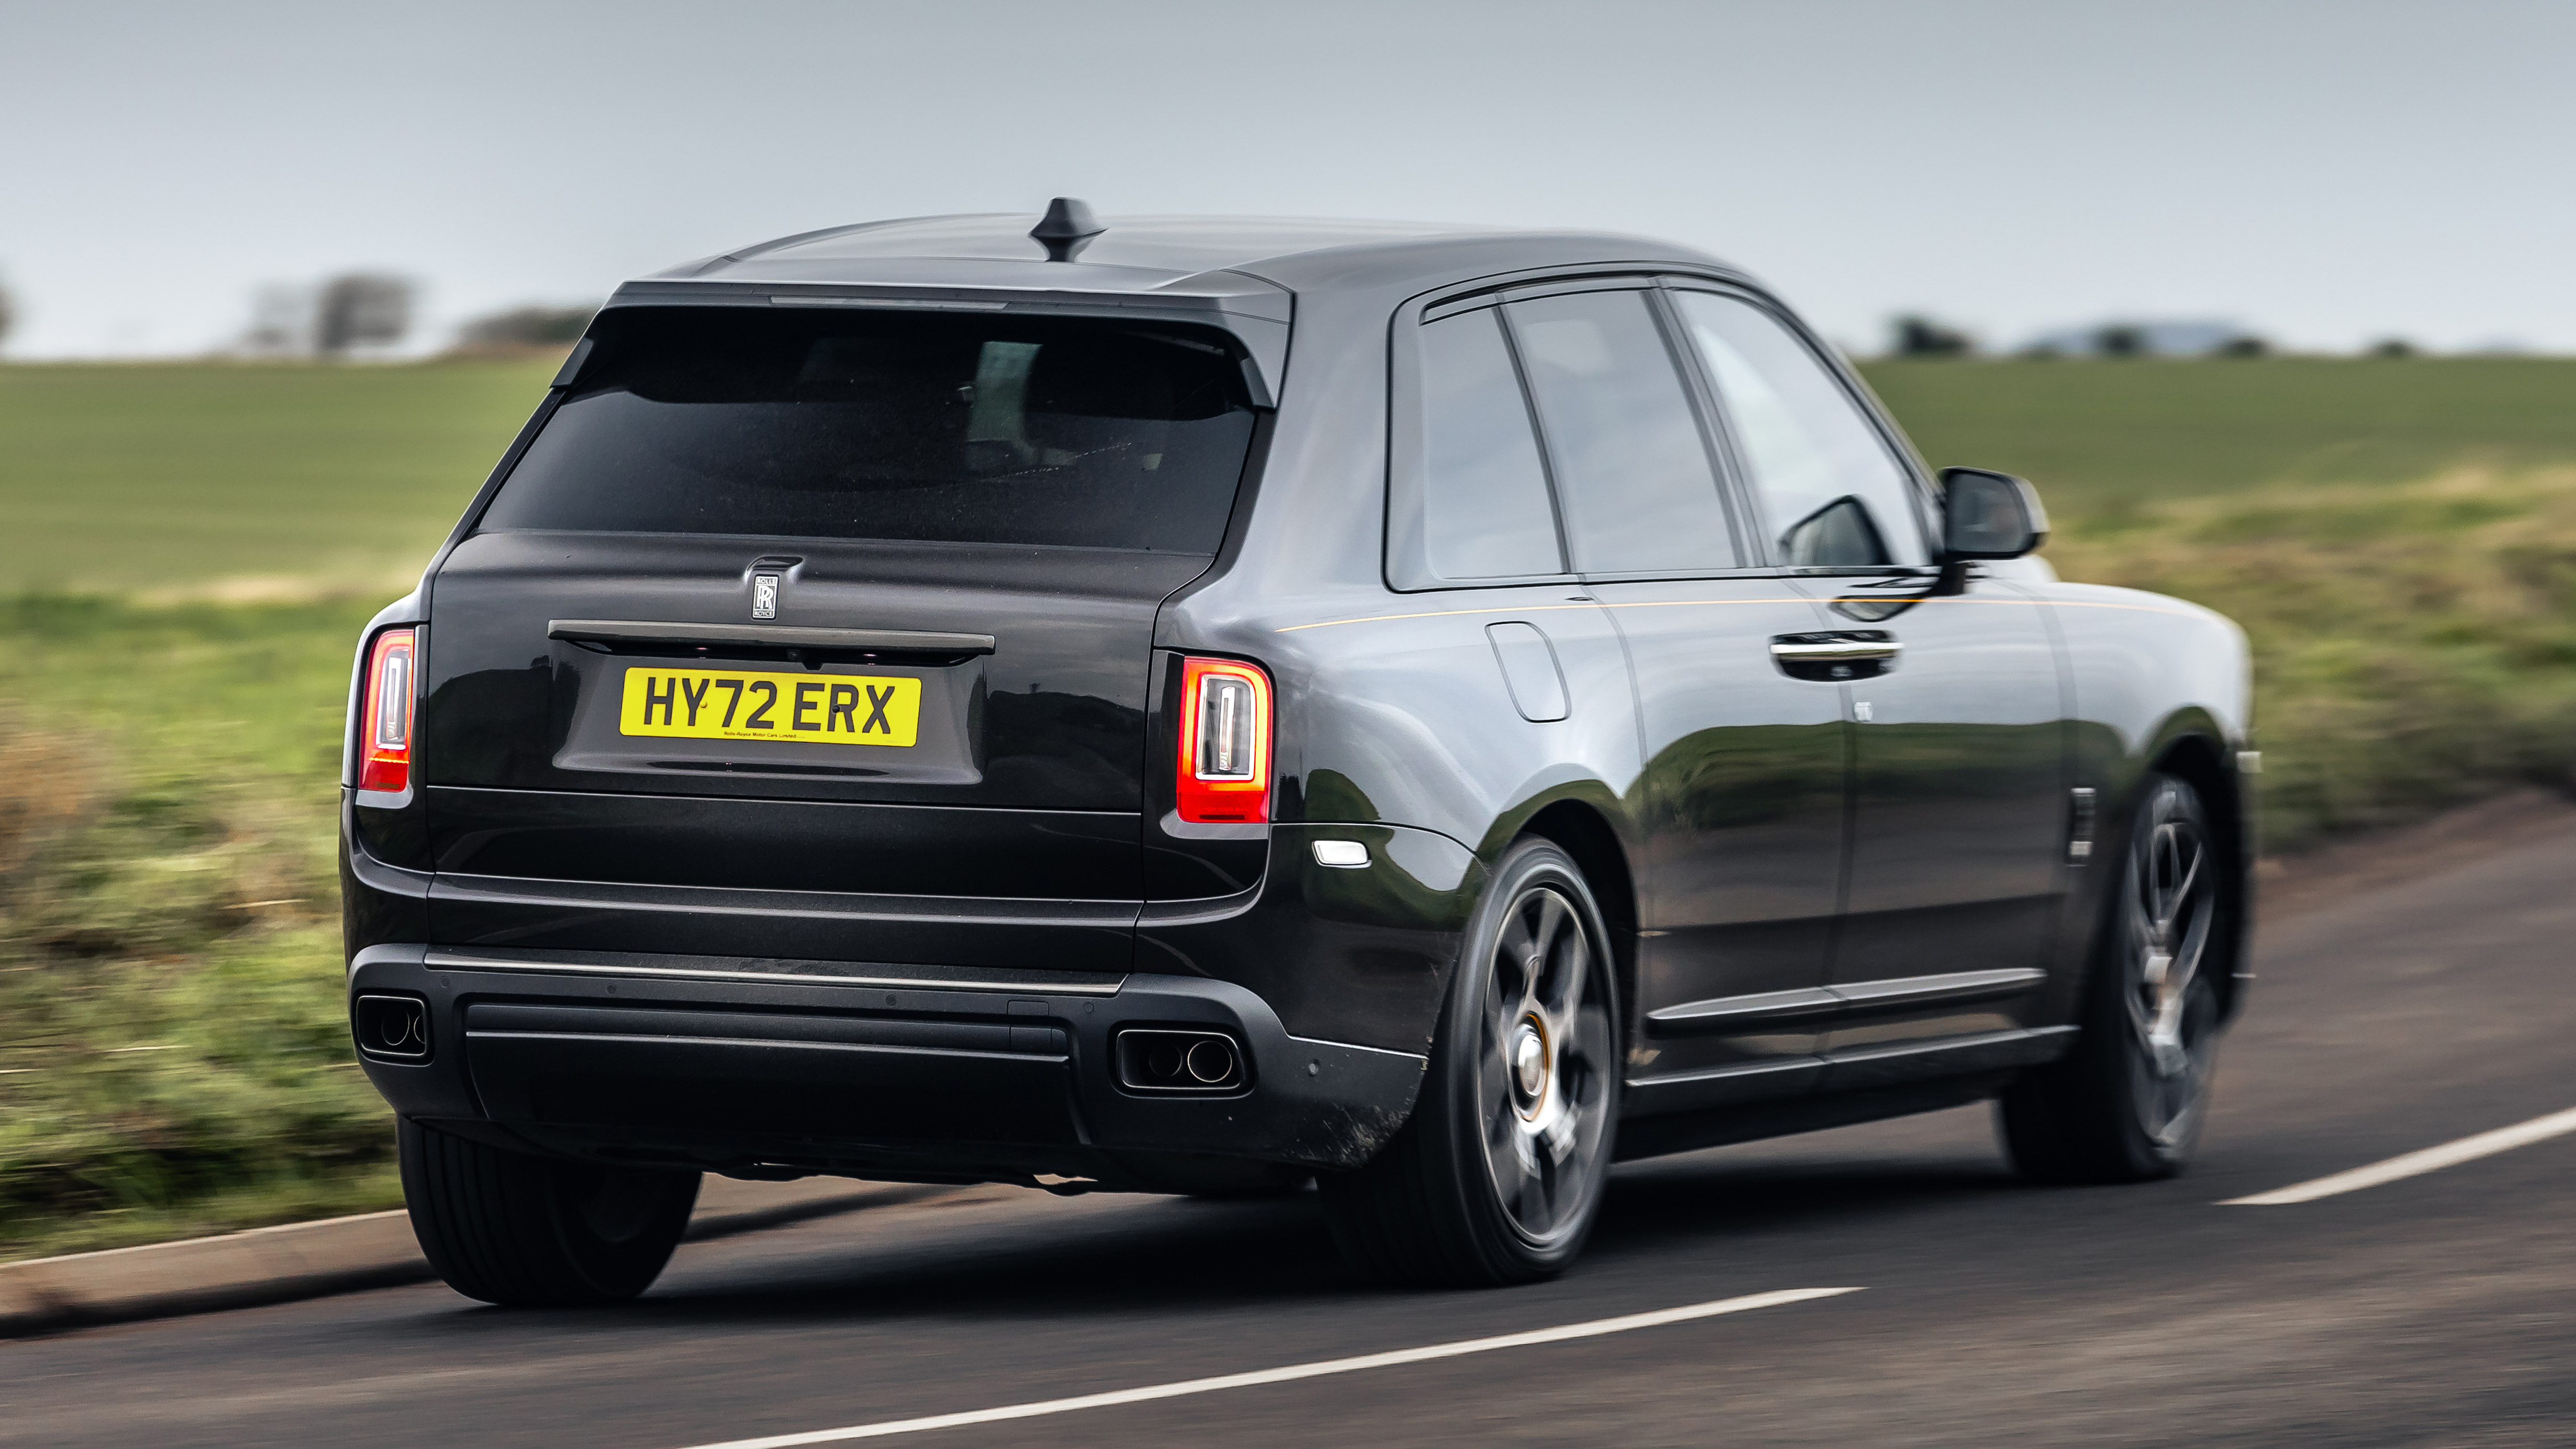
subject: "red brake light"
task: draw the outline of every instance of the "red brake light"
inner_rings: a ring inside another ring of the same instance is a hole
[[[408,789],[415,690],[414,678],[415,630],[395,629],[378,634],[371,649],[359,728],[360,788],[369,791],[398,792]]]
[[[1271,688],[1267,675],[1256,666],[1225,659],[1187,658],[1183,664],[1180,729],[1175,791],[1176,811],[1183,821],[1206,823],[1266,823],[1270,788]]]

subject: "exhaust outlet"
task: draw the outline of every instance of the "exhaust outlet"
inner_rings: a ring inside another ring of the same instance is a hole
[[[352,1029],[360,1053],[373,1058],[415,1062],[428,1059],[431,1049],[428,1015],[425,1001],[415,997],[373,994],[357,996],[352,1009]]]
[[[1237,1061],[1233,1043],[1223,1038],[1209,1038],[1190,1046],[1185,1058],[1185,1065],[1191,1077],[1202,1085],[1215,1086],[1227,1084],[1237,1076]]]
[[[1163,1094],[1184,1093],[1209,1095],[1239,1091],[1249,1083],[1248,1060],[1232,1037],[1218,1032],[1138,1028],[1119,1031],[1114,1044],[1120,1084],[1131,1090]]]

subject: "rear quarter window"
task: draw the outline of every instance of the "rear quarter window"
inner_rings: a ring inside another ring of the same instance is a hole
[[[481,519],[479,529],[721,534],[1094,547],[1214,554],[1222,538],[1250,446],[1254,422],[1237,356],[1221,333],[1089,319],[1036,319],[850,311],[811,313],[709,307],[614,310],[594,328],[594,357],[522,455]]]
[[[1558,573],[1564,568],[1544,470],[1521,388],[1494,310],[1484,309],[1428,323],[1421,328],[1421,381],[1425,542],[1430,568],[1442,578],[1464,580]]]

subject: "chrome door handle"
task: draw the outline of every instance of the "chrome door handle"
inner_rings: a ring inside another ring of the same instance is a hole
[[[1769,648],[1775,660],[1787,663],[1821,663],[1888,660],[1896,658],[1904,648],[1900,642],[1888,639],[1837,639],[1828,641],[1774,641]]]
[[[1845,682],[1875,678],[1892,670],[1903,646],[1884,630],[1838,630],[1773,636],[1769,646],[1776,667],[1793,678],[1817,682]]]

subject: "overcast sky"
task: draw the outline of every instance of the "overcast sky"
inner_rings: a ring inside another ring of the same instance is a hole
[[[2173,3],[1458,3],[725,3],[136,4],[0,0],[0,277],[20,299],[15,357],[195,352],[239,334],[255,287],[364,266],[419,278],[432,342],[465,317],[525,300],[595,301],[622,278],[768,236],[880,216],[1037,209],[1054,193],[1087,197],[1102,214],[1197,212],[1391,217],[1622,229],[1701,245],[1764,276],[1845,345],[1875,351],[1894,312],[1922,308],[2008,346],[2044,328],[2110,318],[2231,319],[2293,346],[2342,349],[2394,334],[2446,349],[2503,343],[2576,351],[2575,4]]]

